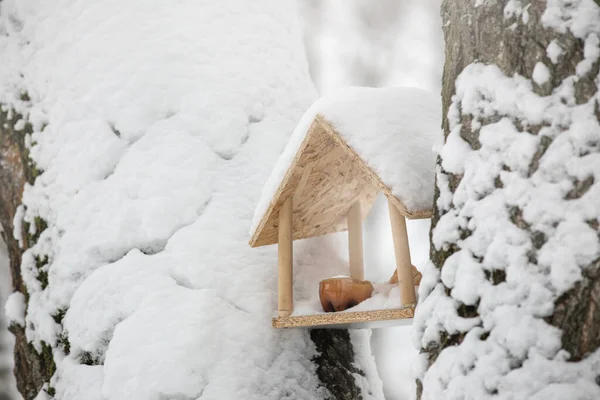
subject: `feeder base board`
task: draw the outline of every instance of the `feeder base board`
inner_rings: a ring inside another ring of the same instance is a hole
[[[372,329],[392,326],[411,325],[414,314],[414,306],[400,309],[390,309],[352,312],[338,312],[322,314],[273,318],[272,322],[273,328],[301,328],[305,327],[320,328],[349,329],[356,329],[363,328]]]

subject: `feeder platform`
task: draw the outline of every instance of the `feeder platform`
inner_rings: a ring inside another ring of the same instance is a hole
[[[310,315],[292,316],[273,318],[272,322],[273,328],[301,328],[305,327],[320,328],[327,328],[350,329],[366,328],[371,329],[392,326],[411,325],[413,320],[414,312],[414,307],[405,307],[407,308],[361,311],[346,311],[330,313]]]

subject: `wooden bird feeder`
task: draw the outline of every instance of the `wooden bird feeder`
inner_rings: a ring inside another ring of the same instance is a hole
[[[345,141],[321,115],[317,114],[291,164],[249,241],[252,247],[278,244],[279,265],[278,294],[278,317],[273,318],[273,328],[305,327],[372,327],[385,326],[386,321],[399,323],[413,317],[416,303],[411,260],[405,219],[431,218],[431,209],[411,211],[398,199],[380,178]],[[388,200],[401,302],[401,308],[354,312],[348,311],[311,315],[293,315],[293,241],[347,230],[349,243],[349,271],[352,278],[364,279],[362,231],[362,223],[374,202],[379,192],[383,192]]]

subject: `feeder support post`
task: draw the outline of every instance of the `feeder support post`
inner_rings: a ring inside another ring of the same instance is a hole
[[[388,202],[394,245],[394,249],[398,279],[398,285],[400,289],[401,302],[402,306],[412,306],[416,305],[416,297],[412,273],[412,266],[409,247],[408,237],[405,218],[389,197]]]
[[[291,315],[293,311],[293,212],[293,196],[289,196],[285,201],[279,211],[278,242],[278,313],[279,317],[286,317]]]
[[[347,220],[348,228],[348,239],[349,255],[350,273],[351,277],[360,280],[364,280],[363,242],[362,233],[362,227],[361,206],[359,201],[356,201],[351,207],[349,211]]]

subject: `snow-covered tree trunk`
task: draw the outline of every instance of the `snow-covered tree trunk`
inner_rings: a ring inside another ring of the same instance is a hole
[[[8,250],[10,274],[12,282],[12,289],[17,293],[26,295],[27,291],[21,275],[20,268],[23,251],[36,241],[36,235],[24,235],[21,239],[21,246],[18,239],[13,236],[13,220],[22,198],[23,188],[26,182],[32,184],[37,174],[35,167],[31,164],[25,142],[26,135],[31,134],[31,126],[27,124],[15,127],[16,123],[23,117],[10,108],[0,111],[0,223],[4,229],[1,234]],[[50,347],[44,346],[44,351],[39,354],[27,340],[24,327],[18,324],[11,323],[9,328],[15,337],[14,357],[15,363],[15,375],[19,377],[17,381],[18,388],[22,395],[27,399],[35,397],[44,382],[48,381],[54,372]],[[4,315],[4,304],[1,305],[0,312]]]
[[[415,321],[416,335],[422,350],[417,396],[424,399],[481,399],[491,397],[519,399],[600,399],[600,124],[600,6],[593,0],[558,0],[540,1],[444,0],[442,7],[446,54],[442,88],[445,144],[441,147],[436,180],[435,212],[431,234],[431,259],[420,288],[420,301]]]
[[[368,347],[368,334],[326,330],[273,330],[270,319],[276,304],[276,247],[252,249],[247,244],[252,213],[262,187],[300,116],[317,96],[309,75],[292,1],[220,2],[185,0],[174,4],[151,0],[68,0],[58,5],[35,0],[1,2],[0,49],[3,60],[11,60],[0,74],[0,102],[10,121],[0,131],[0,143],[10,146],[2,154],[0,174],[2,210],[13,270],[15,289],[25,296],[11,296],[13,328],[17,336],[17,376],[23,397],[55,398],[60,400],[181,399],[381,398],[381,388]],[[318,239],[304,243],[310,256],[318,256],[329,244]],[[19,299],[26,299],[26,315],[19,315]]]

